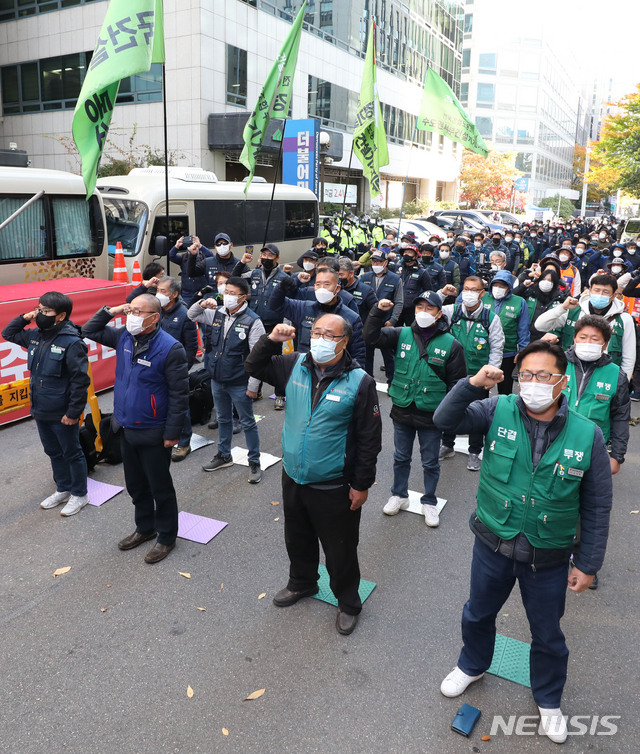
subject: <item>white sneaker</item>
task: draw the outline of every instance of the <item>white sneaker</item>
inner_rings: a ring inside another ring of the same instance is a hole
[[[443,681],[440,688],[442,695],[449,697],[456,697],[462,694],[470,684],[482,678],[485,673],[475,676],[471,676],[465,673],[456,666],[453,670]]]
[[[76,514],[89,503],[89,499],[88,495],[78,496],[71,495],[68,502],[62,510],[61,509],[60,515],[68,517]]]
[[[383,513],[390,516],[395,515],[401,510],[406,510],[409,506],[409,499],[394,495],[390,497],[388,501],[383,508]]]
[[[66,491],[60,492],[56,491],[40,503],[40,507],[43,509],[50,509],[56,507],[61,504],[67,501],[71,497],[71,493]]]
[[[564,743],[567,737],[567,729],[566,718],[564,717],[560,708],[546,708],[538,707],[541,719],[538,731],[539,735],[544,734],[554,742],[559,744]]]
[[[427,504],[422,504],[422,511],[425,518],[425,522],[427,526],[434,528],[439,527],[439,514],[436,506]]]

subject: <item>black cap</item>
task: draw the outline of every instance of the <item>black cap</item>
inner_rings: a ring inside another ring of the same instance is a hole
[[[261,252],[266,250],[269,251],[274,254],[278,257],[280,256],[280,252],[278,246],[272,243],[267,243],[261,248]]]
[[[425,291],[413,300],[413,305],[415,306],[421,301],[425,301],[429,304],[438,307],[440,310],[442,307],[442,300],[439,295],[439,294],[434,291]]]

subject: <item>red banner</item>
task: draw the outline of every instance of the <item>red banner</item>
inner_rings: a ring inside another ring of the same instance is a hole
[[[32,310],[36,307],[40,296],[49,291],[55,290],[69,296],[73,301],[73,310],[71,320],[78,325],[82,325],[103,306],[116,306],[125,302],[126,297],[133,287],[128,284],[118,284],[111,281],[85,278],[69,278],[56,280],[34,282],[0,287],[3,299],[0,303],[0,329],[4,328],[9,321],[19,315]],[[89,359],[92,366],[96,392],[113,386],[115,375],[115,351],[85,338],[88,347]],[[26,350],[20,346],[7,342],[0,338],[0,383],[8,383],[28,377]],[[29,409],[21,409],[0,415],[0,425],[22,418],[29,415]],[[112,326],[124,325],[125,318],[123,316],[112,319]]]

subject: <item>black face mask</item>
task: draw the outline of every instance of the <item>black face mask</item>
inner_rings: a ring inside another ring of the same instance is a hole
[[[403,260],[405,264],[411,265],[415,262],[415,258],[414,256],[409,254],[405,254],[404,256],[403,254]]]
[[[498,246],[500,243],[500,239],[492,239],[492,242],[494,246]]]
[[[422,258],[425,263],[428,264],[432,263],[434,258],[433,256],[428,256],[426,255],[422,257]]]
[[[56,323],[56,315],[46,315],[40,312],[39,311],[36,315],[35,321],[38,328],[42,330],[46,330],[52,328]]]
[[[460,253],[461,253],[465,250],[465,246],[463,245],[456,245],[454,249]]]
[[[262,268],[266,271],[270,272],[269,271],[273,270],[274,267],[276,263],[275,260],[273,260],[269,258],[261,258],[261,262]]]

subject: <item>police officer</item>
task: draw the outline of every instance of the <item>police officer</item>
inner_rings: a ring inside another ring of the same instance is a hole
[[[394,443],[393,482],[391,496],[383,508],[385,515],[394,515],[409,506],[408,489],[414,440],[417,433],[423,472],[424,493],[421,498],[422,510],[427,527],[439,526],[436,492],[440,471],[438,454],[442,433],[433,425],[433,413],[445,395],[458,380],[466,376],[464,353],[462,347],[448,331],[448,326],[442,318],[442,302],[437,292],[427,291],[414,298],[415,318],[410,327],[383,327],[393,303],[383,299],[372,311],[364,327],[365,340],[373,346],[394,349],[396,354],[396,367],[389,391],[392,402],[391,417],[394,428]]]

